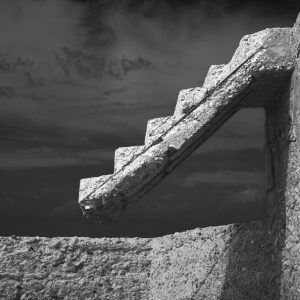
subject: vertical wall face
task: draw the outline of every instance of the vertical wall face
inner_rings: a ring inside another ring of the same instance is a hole
[[[67,300],[96,299],[148,299],[150,263],[149,254],[150,250],[149,239],[121,238],[110,239],[72,238],[57,238],[1,237],[0,242],[0,299],[11,300],[21,299],[26,300],[32,300],[63,299]]]
[[[212,229],[208,228],[199,231],[199,237],[192,243],[186,242],[184,247],[177,247],[173,236],[157,239],[156,242],[173,245],[169,251],[161,251],[153,246],[153,253],[150,286],[151,299],[268,299],[300,299],[300,161],[299,157],[300,149],[300,59],[296,56],[295,69],[290,81],[277,97],[266,108],[266,152],[267,186],[268,196],[266,204],[266,218],[260,222],[253,222],[248,224],[232,225]],[[299,53],[300,21],[299,17],[293,31],[293,37],[291,46],[294,57]],[[203,244],[199,243],[199,238],[205,240]]]
[[[281,170],[278,166],[274,176],[281,177],[281,184],[282,190],[279,190],[281,203],[281,214],[285,214],[285,239],[282,254],[282,260],[281,291],[283,296],[289,299],[300,299],[300,121],[300,60],[299,56],[300,30],[300,15],[293,30],[294,48],[296,59],[295,70],[292,77],[289,92],[289,100],[285,104],[285,110],[289,115],[290,127],[284,132],[278,129],[277,132],[282,134],[279,138],[286,141],[279,148],[282,154],[281,163],[275,160],[275,164],[286,170],[285,175]],[[278,114],[282,115],[282,112],[278,112]],[[272,122],[276,123],[275,118]]]
[[[300,161],[299,157],[300,149],[300,126],[299,122],[300,112],[300,61],[298,56],[299,50],[299,18],[293,30],[293,36],[291,48],[296,57],[295,68],[290,83],[283,92],[283,98],[275,101],[266,108],[266,153],[267,185],[268,195],[265,220],[260,224],[243,224],[239,226],[235,225],[236,231],[229,248],[226,278],[220,299],[300,299],[300,185]]]

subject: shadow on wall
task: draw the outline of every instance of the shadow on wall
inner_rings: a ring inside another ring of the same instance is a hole
[[[279,299],[282,269],[282,250],[285,243],[285,227],[286,203],[285,192],[287,184],[288,160],[288,135],[289,125],[288,105],[289,101],[280,101],[276,107],[272,106],[266,110],[266,169],[268,178],[267,183],[268,196],[266,206],[267,213],[266,217],[262,222],[258,223],[235,225],[232,234],[232,241],[229,250],[225,279],[222,292],[220,299],[224,300],[241,299]]]

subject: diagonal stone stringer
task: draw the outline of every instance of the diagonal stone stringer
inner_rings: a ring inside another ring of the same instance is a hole
[[[242,39],[230,62],[226,65],[212,66],[209,70],[203,86],[184,90],[179,93],[174,115],[148,120],[144,146],[124,147],[115,150],[115,163],[114,174],[91,178],[81,180],[80,187],[79,203],[84,215],[88,218],[100,222],[116,219],[122,210],[135,202],[159,182],[218,129],[239,109],[244,106],[255,106],[266,107],[277,95],[286,83],[294,68],[293,59],[290,46],[291,42],[291,28],[273,28],[246,36]]]

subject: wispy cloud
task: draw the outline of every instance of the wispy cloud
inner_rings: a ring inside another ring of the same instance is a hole
[[[66,218],[73,218],[80,217],[81,215],[80,209],[78,205],[74,200],[75,199],[70,199],[72,200],[66,201],[56,206],[51,210],[50,215],[51,217]]]
[[[43,148],[20,150],[5,152],[1,151],[0,156],[1,154],[0,170],[14,170],[27,168],[46,167],[74,166],[87,165],[100,165],[108,161],[111,162],[113,161],[113,151],[106,150],[95,150],[75,152],[67,151],[59,151],[55,149]]]
[[[229,186],[227,185],[245,186],[250,185],[263,186],[266,180],[264,174],[260,172],[234,171],[221,171],[217,172],[208,173],[202,172],[193,173],[189,175],[182,181],[177,183],[187,187],[191,187],[201,183],[213,185],[218,186]]]
[[[266,192],[262,187],[256,186],[249,186],[245,188],[240,190],[228,191],[226,192],[227,196],[227,197],[233,205],[237,203],[246,204],[256,202],[260,202],[262,203],[266,198]]]
[[[10,1],[2,1],[0,5],[0,43],[1,53],[10,57],[27,57],[36,61],[47,58],[52,51],[65,45],[73,47],[80,47],[84,42],[86,34],[86,30],[80,24],[80,20],[83,16],[84,12],[84,7],[80,5],[75,5],[69,1],[65,1],[55,0],[51,1],[19,0],[14,0]]]
[[[150,60],[140,57],[129,59],[124,55],[120,58],[107,58],[90,54],[86,54],[79,50],[72,50],[67,47],[63,47],[60,51],[57,52],[55,56],[57,63],[61,68],[68,80],[78,80],[101,79],[105,76],[111,77],[112,79],[121,80],[130,72],[138,70],[146,70],[155,68],[154,64]]]

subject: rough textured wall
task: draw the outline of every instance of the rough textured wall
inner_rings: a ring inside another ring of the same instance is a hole
[[[295,70],[292,76],[290,83],[275,102],[266,108],[268,190],[267,215],[264,221],[245,224],[204,228],[153,239],[128,238],[110,239],[70,238],[32,238],[20,237],[0,238],[0,299],[150,299],[154,300],[185,299],[300,299],[300,160],[299,155],[300,147],[300,87],[299,30],[300,18],[295,28],[291,48],[296,56]]]
[[[228,251],[235,228],[232,225],[192,230],[154,239],[128,238],[101,239],[81,238],[42,238],[18,237],[0,238],[0,299],[154,299],[196,299],[200,294],[205,295],[210,299],[218,299],[225,279]]]
[[[294,39],[293,45],[296,56],[295,70],[292,77],[290,87],[288,92],[289,100],[285,105],[285,112],[289,115],[290,127],[286,128],[286,132],[278,129],[278,133],[281,133],[281,136],[274,136],[274,140],[285,138],[281,137],[284,133],[287,144],[282,146],[281,150],[282,156],[282,161],[277,163],[281,167],[277,167],[278,177],[281,176],[282,188],[278,190],[278,197],[281,202],[280,213],[285,219],[285,226],[281,225],[281,230],[285,232],[285,240],[283,241],[282,260],[281,291],[284,296],[290,299],[300,299],[300,121],[300,56],[300,14],[294,29],[293,39]],[[277,112],[281,116],[283,112]]]
[[[0,239],[0,299],[100,299],[147,299],[149,288],[149,274],[150,270],[149,249],[149,241],[145,239],[123,238],[117,239],[65,238],[41,238],[12,237]]]

